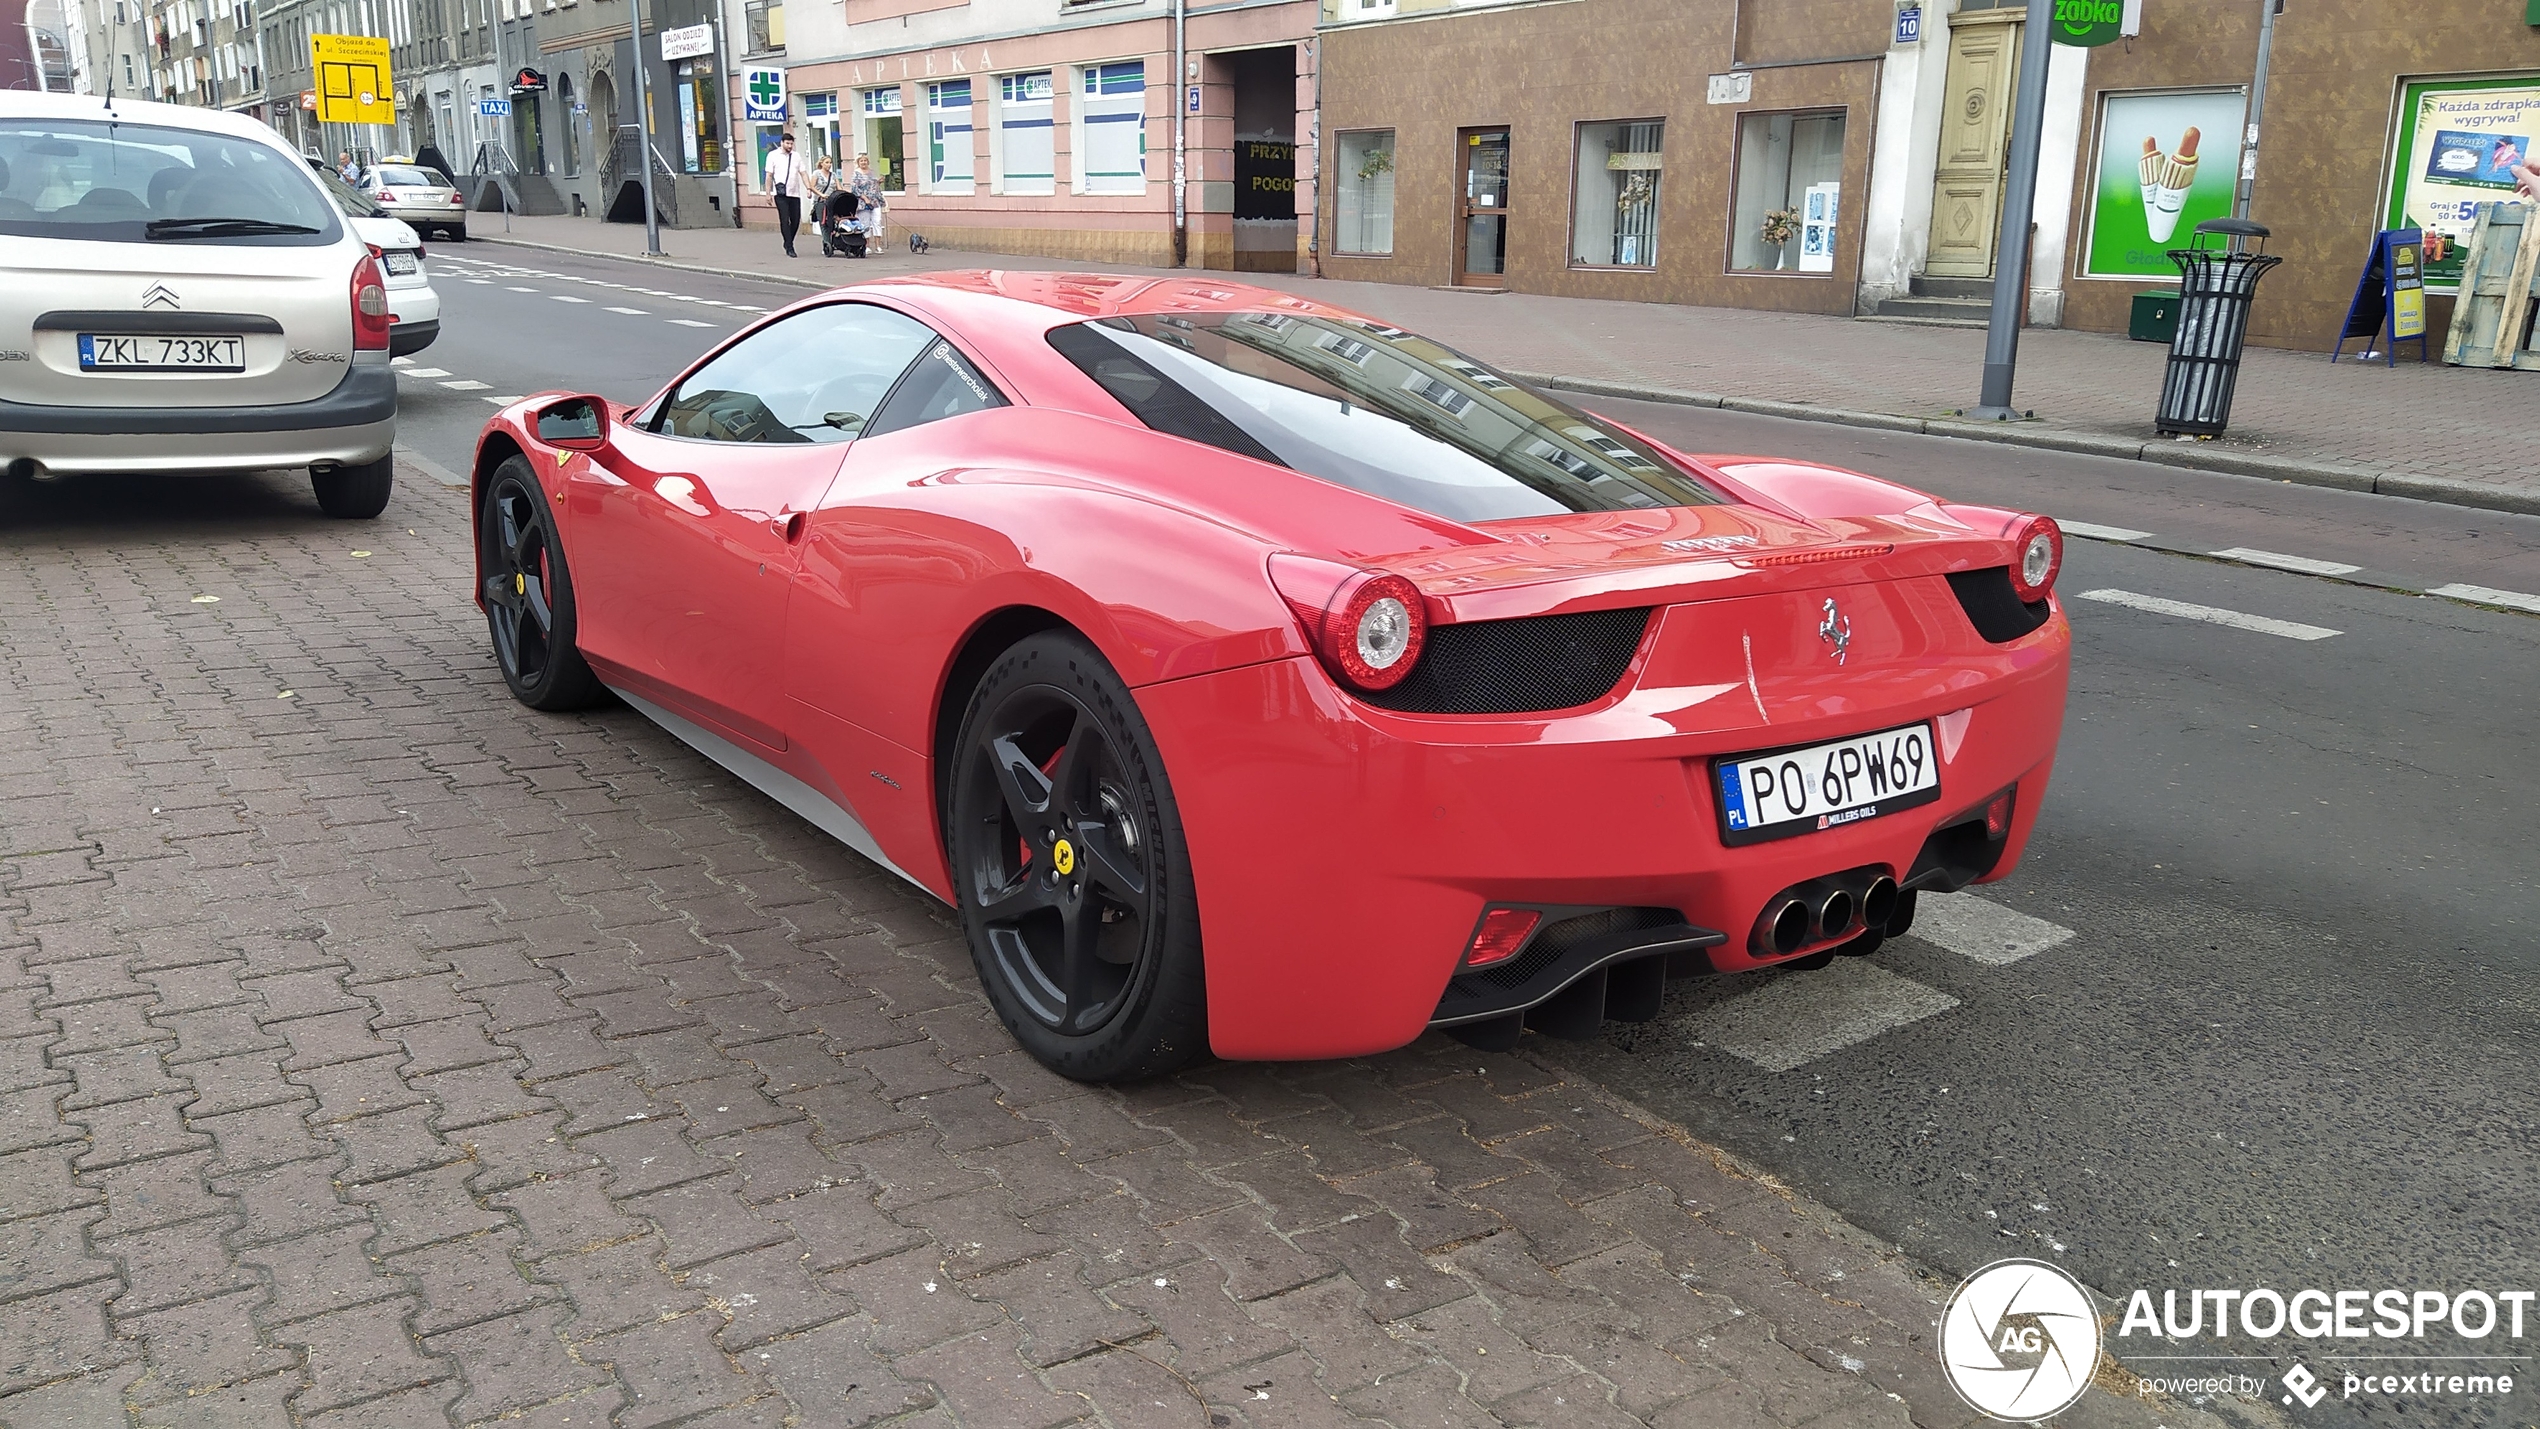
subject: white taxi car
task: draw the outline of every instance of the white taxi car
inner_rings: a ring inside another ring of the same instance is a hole
[[[227,471],[306,467],[320,507],[334,517],[374,518],[390,499],[398,396],[391,363],[392,308],[380,261],[303,163],[272,131],[247,117],[185,106],[0,90],[0,305],[0,471],[18,478],[147,471]]]

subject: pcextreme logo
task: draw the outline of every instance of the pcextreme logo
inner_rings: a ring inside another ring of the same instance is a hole
[[[2086,1288],[2056,1266],[2029,1259],[2005,1259],[1979,1269],[1959,1287],[1944,1307],[1938,1347],[1946,1378],[1970,1407],[1989,1418],[2019,1422],[2042,1420],[2061,1412],[2082,1397],[2095,1373],[2102,1347],[2100,1324]]]

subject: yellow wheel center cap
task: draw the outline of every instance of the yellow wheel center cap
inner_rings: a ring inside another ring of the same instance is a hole
[[[515,587],[516,595],[525,595],[525,574],[515,574]]]
[[[1055,843],[1052,853],[1053,866],[1061,876],[1072,875],[1076,862],[1076,854],[1071,842],[1063,838]]]

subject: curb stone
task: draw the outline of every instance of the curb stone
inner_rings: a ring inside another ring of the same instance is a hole
[[[1570,392],[1718,409],[1887,431],[1981,441],[2074,454],[2143,461],[2161,465],[2518,514],[2540,515],[2540,492],[2523,492],[2429,474],[2386,471],[2329,462],[2315,462],[2212,449],[2206,444],[2068,431],[2030,423],[1973,423],[1942,416],[1923,417],[1828,407],[1810,403],[1732,396],[1512,369],[1510,376]],[[591,257],[615,258],[671,270],[820,291],[848,284],[820,282],[771,273],[580,249],[510,237],[471,235],[470,241]]]

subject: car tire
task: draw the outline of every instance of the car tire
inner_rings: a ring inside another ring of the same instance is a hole
[[[351,465],[311,471],[312,486],[319,506],[326,515],[339,519],[365,520],[376,518],[385,509],[393,490],[393,453],[361,465]]]
[[[578,608],[567,562],[546,497],[528,460],[516,455],[500,463],[488,484],[478,523],[477,581],[496,661],[507,685],[519,703],[544,711],[573,711],[599,702],[605,689],[580,655],[576,644]]]
[[[1110,1082],[1162,1075],[1203,1054],[1207,1046],[1205,983],[1196,897],[1183,829],[1157,746],[1127,686],[1092,646],[1069,631],[1032,635],[998,656],[969,698],[946,781],[947,851],[967,942],[990,1003],[1020,1045],[1051,1071],[1080,1082]]]
[[[463,243],[467,241],[467,230],[463,227],[447,230],[447,234],[451,242]]]

